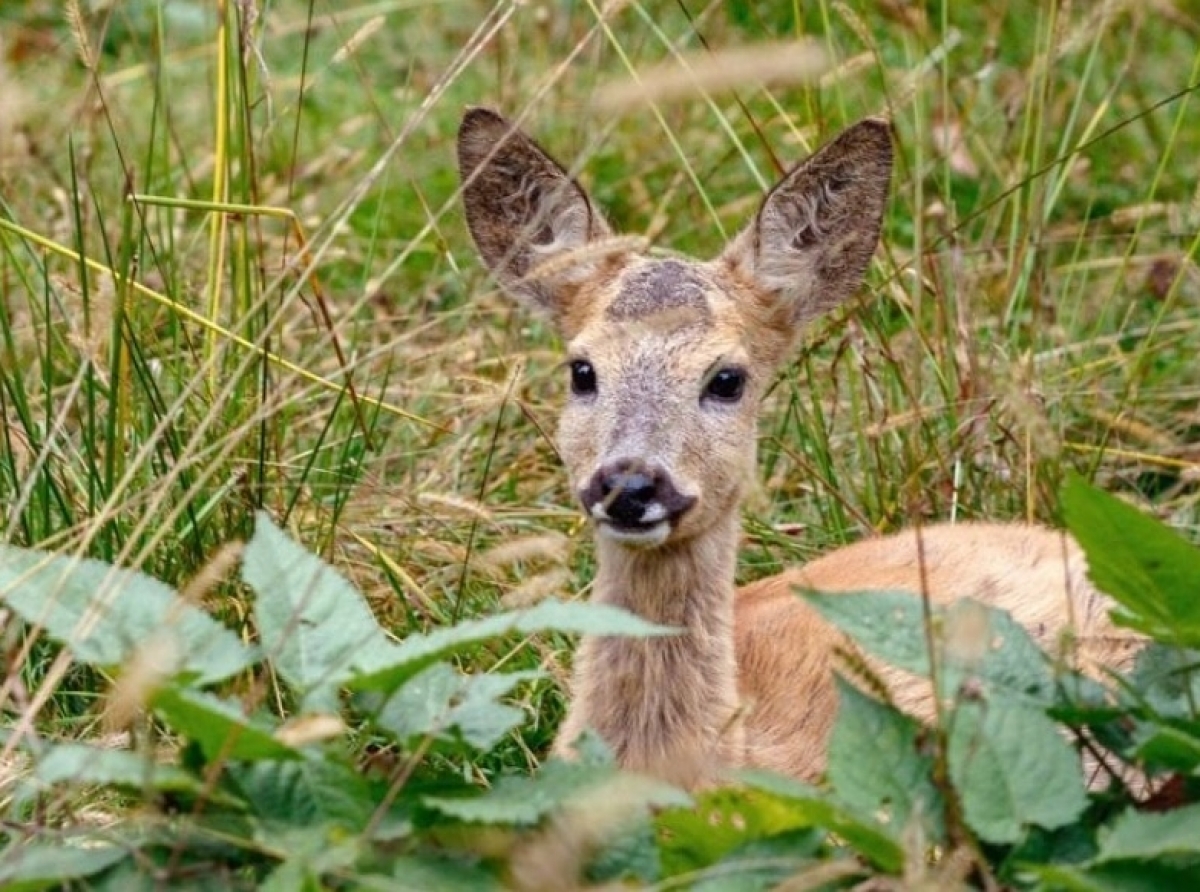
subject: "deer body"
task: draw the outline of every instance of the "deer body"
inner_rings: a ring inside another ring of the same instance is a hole
[[[1022,524],[940,525],[857,543],[781,575],[735,590],[740,501],[755,469],[756,427],[760,398],[808,321],[849,298],[858,288],[877,243],[890,180],[892,153],[889,125],[874,119],[855,125],[788,174],[765,198],[753,222],[712,262],[646,256],[616,240],[586,194],[544,150],[493,112],[472,108],[463,119],[458,144],[467,220],[482,259],[506,291],[550,315],[566,342],[572,390],[559,422],[557,441],[577,497],[596,528],[597,570],[592,597],[681,630],[677,636],[649,639],[585,637],[577,654],[571,707],[555,745],[564,754],[583,730],[592,728],[612,747],[620,763],[688,785],[706,783],[727,766],[750,764],[809,779],[820,772],[836,707],[831,660],[843,638],[794,593],[795,585],[832,592],[884,588],[927,593],[937,603],[969,596],[1008,610],[1040,639],[1053,642],[1068,627],[1092,647],[1084,658],[1107,662],[1121,659],[1102,599],[1088,583],[1079,549],[1061,533]],[[928,681],[886,672],[896,702],[923,717],[931,713]]]

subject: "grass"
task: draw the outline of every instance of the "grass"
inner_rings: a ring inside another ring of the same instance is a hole
[[[937,517],[1055,518],[1057,482],[1074,467],[1200,539],[1200,302],[1197,96],[1200,42],[1195,3],[970,4],[573,2],[546,6],[401,0],[262,4],[251,22],[240,3],[132,0],[92,9],[37,0],[1,11],[0,109],[0,541],[116,560],[177,584],[199,574],[224,542],[247,535],[254,509],[263,507],[357,582],[396,636],[493,610],[501,599],[586,591],[591,569],[589,536],[568,494],[550,434],[564,385],[550,329],[498,296],[475,260],[457,205],[452,136],[465,103],[500,106],[581,175],[619,227],[678,250],[709,257],[752,213],[762,183],[858,116],[885,111],[895,120],[899,164],[885,240],[860,301],[822,324],[772,392],[760,432],[761,486],[748,507],[743,577],[749,579],[858,537]],[[594,109],[597,89],[676,55],[805,36],[818,40],[835,64],[819,83],[736,90],[614,113]],[[54,662],[53,650],[11,622],[4,633],[9,663],[0,706],[16,715],[42,699],[41,733],[95,734],[96,701],[109,682]],[[545,685],[526,695],[535,721],[496,761],[530,766],[551,736],[560,701]],[[482,659],[566,669],[567,641],[539,640]],[[232,626],[246,617],[245,593],[225,581],[203,595]],[[493,549],[528,539],[517,557]],[[498,764],[465,766],[481,777]]]

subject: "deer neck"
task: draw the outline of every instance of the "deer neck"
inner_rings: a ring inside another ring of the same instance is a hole
[[[733,613],[734,583],[739,526],[736,514],[704,534],[681,543],[650,550],[631,549],[600,537],[597,544],[597,570],[592,599],[629,610],[648,620],[679,629],[676,635],[652,638],[593,637],[584,639],[576,659],[575,700],[563,734],[571,738],[587,727],[595,731],[606,741],[624,767],[643,770],[692,787],[712,777],[720,767],[741,760]]]

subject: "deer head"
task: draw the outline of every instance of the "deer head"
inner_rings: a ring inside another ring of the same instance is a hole
[[[549,315],[566,343],[571,392],[560,419],[557,439],[573,488],[601,536],[635,548],[653,548],[690,539],[733,517],[755,466],[756,423],[761,397],[807,322],[850,298],[859,286],[878,241],[893,163],[889,124],[872,118],[854,125],[786,175],[766,196],[752,222],[712,261],[656,257],[633,251],[613,233],[587,194],[547,152],[493,111],[476,108],[466,112],[457,139],[467,222],[483,262],[509,294]]]

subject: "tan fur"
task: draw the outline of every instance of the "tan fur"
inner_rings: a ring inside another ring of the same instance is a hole
[[[586,727],[599,732],[624,764],[688,785],[706,783],[725,767],[747,763],[810,779],[819,774],[836,707],[831,662],[843,639],[793,592],[797,586],[832,592],[883,588],[925,592],[938,604],[967,596],[1010,611],[1043,643],[1055,650],[1068,628],[1083,641],[1080,658],[1086,665],[1126,663],[1129,642],[1111,628],[1103,599],[1089,584],[1078,547],[1061,533],[1025,525],[940,525],[858,543],[737,591],[734,586],[740,503],[755,467],[756,423],[761,397],[807,321],[853,296],[877,244],[891,173],[889,125],[874,119],[855,125],[790,173],[766,196],[753,222],[712,262],[664,259],[631,252],[618,242],[582,188],[537,144],[490,110],[471,109],[459,130],[459,156],[468,224],[483,260],[508,292],[550,314],[565,339],[574,384],[559,424],[558,441],[573,487],[597,526],[597,570],[593,598],[682,630],[676,637],[651,639],[585,638],[577,655],[572,705],[555,746],[562,754]],[[928,680],[883,672],[895,702],[924,718],[932,714]],[[736,398],[710,384],[731,374],[745,381]]]

